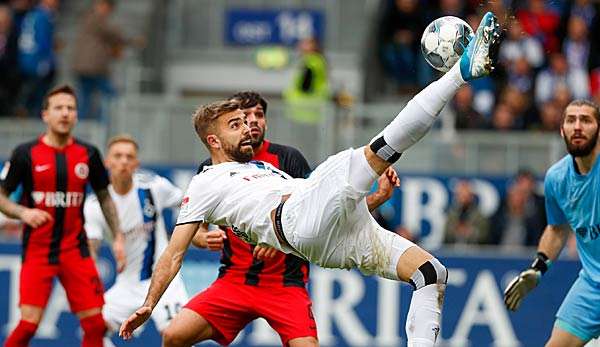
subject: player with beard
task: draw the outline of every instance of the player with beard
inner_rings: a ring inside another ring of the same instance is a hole
[[[557,347],[576,347],[583,346],[590,340],[600,335],[600,259],[600,167],[598,156],[600,149],[598,138],[600,119],[600,111],[597,105],[589,101],[577,100],[572,102],[565,108],[561,130],[561,135],[565,142],[568,154],[549,169],[545,178],[545,200],[548,224],[539,243],[537,254],[531,266],[519,274],[506,288],[504,300],[508,309],[514,311],[518,309],[526,294],[535,288],[543,275],[559,255],[565,244],[571,231],[575,231],[582,269],[559,309],[551,336],[546,346]]]
[[[193,330],[203,339],[212,339],[223,345],[229,345],[244,327],[256,318],[264,318],[279,335],[284,346],[314,346],[318,345],[316,324],[311,309],[311,301],[306,288],[309,274],[309,263],[304,259],[269,248],[251,245],[236,237],[231,228],[215,229],[208,231],[205,224],[196,234],[193,242],[196,246],[222,252],[218,279],[208,288],[193,298],[184,308],[196,313],[200,324]],[[229,99],[238,102],[247,119],[254,154],[252,159],[266,162],[295,178],[303,178],[308,176],[311,170],[305,158],[297,149],[265,140],[267,101],[256,92],[239,92]],[[367,197],[367,205],[371,211],[390,198],[394,187],[399,184],[395,170],[391,169],[378,180],[378,190]],[[213,163],[209,158],[202,163],[198,170],[198,174]],[[236,156],[244,156],[235,149],[232,149]]]
[[[467,81],[488,75],[494,67],[494,54],[500,41],[500,29],[495,16],[489,11],[483,17],[475,36],[468,45],[460,60],[450,71],[415,95],[385,128],[363,147],[347,149],[329,157],[305,179],[294,178],[270,164],[260,161],[250,161],[253,155],[252,140],[246,116],[235,101],[221,101],[199,107],[193,117],[195,131],[210,153],[213,164],[192,179],[185,196],[171,240],[157,263],[145,303],[121,325],[120,334],[125,339],[132,338],[134,330],[149,318],[158,301],[181,266],[185,253],[201,224],[206,223],[231,227],[235,235],[250,244],[294,254],[324,268],[357,269],[366,274],[410,283],[414,290],[406,321],[407,347],[432,347],[437,340],[448,272],[444,265],[430,254],[410,241],[379,226],[368,211],[366,200],[374,182],[409,148],[421,139],[432,127],[444,106]],[[200,322],[187,310],[183,310],[170,324],[171,333],[164,336],[164,346],[190,346],[195,342],[193,332]],[[188,330],[187,338],[174,338],[177,332]]]

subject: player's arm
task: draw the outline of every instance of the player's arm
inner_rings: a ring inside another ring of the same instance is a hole
[[[126,263],[125,259],[124,240],[124,236],[120,226],[117,210],[115,205],[107,189],[106,188],[96,191],[99,204],[107,224],[113,236],[113,252],[115,259],[117,262],[117,271],[120,272],[124,269]]]
[[[193,245],[199,248],[208,249],[214,251],[219,251],[223,249],[224,245],[224,241],[227,237],[225,231],[220,227],[213,230],[209,230],[208,223],[200,223],[196,232],[192,240]]]
[[[567,219],[557,199],[561,195],[556,193],[554,186],[558,179],[553,173],[549,171],[546,176],[545,182],[545,205],[548,223],[538,245],[538,251],[530,267],[522,272],[510,282],[505,291],[504,296],[505,305],[509,310],[516,311],[519,307],[526,295],[535,288],[541,279],[542,275],[548,270],[552,263],[557,258],[567,241],[570,230]]]
[[[545,229],[538,246],[538,251],[531,265],[511,281],[507,287],[504,294],[504,299],[506,307],[512,311],[516,311],[520,306],[525,296],[535,288],[539,283],[543,275],[548,270],[552,263],[557,258],[567,242],[570,231],[570,226],[566,225],[548,225]]]
[[[170,241],[168,245],[157,262],[156,267],[152,275],[148,293],[143,305],[126,320],[120,327],[119,335],[125,339],[130,339],[134,330],[145,322],[151,315],[152,311],[169,285],[180,269],[183,261],[184,256],[200,224],[200,222],[177,225],[174,230]]]
[[[377,182],[378,187],[376,191],[366,197],[366,200],[369,211],[372,211],[381,205],[386,201],[391,198],[393,193],[393,189],[400,186],[400,180],[394,168],[390,166],[378,179]]]
[[[86,233],[88,241],[88,247],[93,258],[97,259],[98,250],[104,238],[104,233],[108,228],[108,227],[103,216],[99,205],[95,197],[89,197],[84,204],[84,212],[85,222],[84,229]]]
[[[34,208],[28,208],[13,202],[8,198],[8,192],[0,187],[0,212],[10,218],[20,219],[24,223],[33,228],[36,228],[52,220],[52,216],[48,212]]]
[[[124,269],[126,263],[124,247],[124,237],[120,225],[116,208],[114,203],[108,191],[109,179],[106,169],[103,164],[101,156],[99,152],[95,147],[91,147],[89,155],[89,182],[93,189],[97,197],[99,204],[108,226],[113,236],[113,254],[117,263],[117,271],[120,272]]]
[[[27,154],[25,150],[21,147],[17,147],[13,152],[11,156],[10,161],[5,164],[0,174],[0,212],[10,218],[15,218],[20,220],[31,227],[36,228],[52,220],[52,216],[48,212],[34,208],[28,208],[18,204],[10,200],[9,195],[12,192],[18,187],[26,173],[27,167],[25,158]]]

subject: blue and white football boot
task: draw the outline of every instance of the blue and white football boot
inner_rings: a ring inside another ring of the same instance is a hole
[[[469,43],[466,49],[459,60],[462,78],[466,81],[489,75],[493,71],[497,56],[498,47],[501,41],[502,31],[495,15],[491,12],[487,12],[483,17],[473,39]]]

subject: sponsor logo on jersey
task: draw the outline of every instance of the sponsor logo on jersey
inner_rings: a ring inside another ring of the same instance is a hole
[[[151,233],[155,229],[156,223],[152,221],[150,221],[140,224],[139,224],[130,229],[124,231],[124,235],[127,240],[132,240],[139,239],[141,236],[145,242],[147,239],[147,234]]]
[[[50,192],[32,191],[31,196],[36,205],[42,205],[46,207],[58,207],[63,208],[74,207],[78,207],[82,205],[84,200],[84,193],[80,192]]]
[[[589,239],[593,241],[597,239],[600,235],[600,224],[595,225],[583,227],[576,228],[576,233],[581,237],[579,238],[586,239],[589,235]]]
[[[252,242],[251,241],[249,235],[248,235],[238,228],[234,226],[231,227],[233,233],[238,237],[244,241],[248,243]]]
[[[81,179],[85,179],[88,177],[89,173],[89,168],[87,164],[85,163],[77,163],[74,168],[74,172],[77,177]]]
[[[43,165],[35,165],[34,167],[34,171],[39,173],[42,172],[46,171],[46,170],[50,169],[51,165],[49,164],[45,164]]]

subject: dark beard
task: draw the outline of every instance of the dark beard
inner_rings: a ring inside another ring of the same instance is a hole
[[[225,147],[224,149],[227,154],[233,159],[237,162],[244,163],[246,163],[250,161],[254,155],[253,150],[247,151],[246,152],[242,151],[241,147],[238,143],[238,146],[234,147]]]
[[[568,139],[564,138],[565,143],[567,148],[567,152],[574,157],[583,157],[587,156],[592,152],[596,145],[600,128],[596,132],[589,141],[585,144],[581,146],[577,146],[572,144]]]
[[[252,145],[253,149],[256,149],[261,146],[264,140],[264,132],[262,132],[260,136],[257,138],[256,139],[252,138]]]

